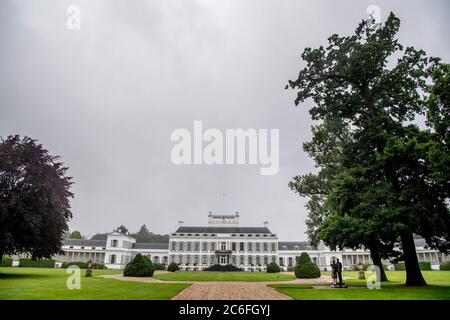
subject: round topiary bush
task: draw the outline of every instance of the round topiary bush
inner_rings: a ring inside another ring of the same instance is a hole
[[[281,268],[274,262],[270,262],[267,266],[267,273],[277,273],[281,272]]]
[[[300,257],[299,261],[294,270],[296,278],[319,278],[321,275],[320,269],[312,262],[309,256],[306,252],[303,252]]]
[[[142,255],[138,253],[133,260],[128,263],[125,268],[123,272],[124,276],[145,277],[152,277],[154,272],[154,267],[152,263],[147,257]]]
[[[172,262],[168,265],[167,270],[167,271],[172,272],[178,271],[180,270],[178,264],[174,262]]]

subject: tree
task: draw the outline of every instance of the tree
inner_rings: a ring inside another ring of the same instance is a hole
[[[25,252],[30,254],[33,259],[44,258],[49,258],[55,254],[63,254],[61,248],[65,233],[68,231],[68,221],[72,216],[69,199],[74,197],[69,188],[72,184],[72,178],[66,175],[68,168],[63,166],[58,157],[50,155],[37,141],[27,137],[21,138],[17,135],[0,138],[0,260],[5,255],[11,255]]]
[[[83,238],[80,232],[81,231],[76,231],[78,230],[74,231],[71,234],[70,232],[69,238],[72,239],[81,239]]]
[[[299,260],[297,264],[294,269],[295,276],[298,278],[319,278],[321,275],[320,269],[312,262],[309,256],[306,252],[303,252],[300,256]]]
[[[123,234],[127,234],[128,233],[128,229],[123,225],[121,225],[115,230],[118,232]]]
[[[97,233],[95,234],[89,239],[94,240],[107,240],[107,234],[105,233]]]
[[[143,277],[152,277],[154,272],[154,267],[151,261],[145,256],[138,253],[133,260],[128,263],[125,268],[123,272],[124,276]]]
[[[306,48],[301,56],[307,65],[300,71],[297,79],[288,83],[290,87],[297,90],[296,105],[310,98],[316,104],[309,110],[313,120],[332,125],[329,130],[347,125],[351,137],[339,150],[339,165],[330,175],[325,175],[326,189],[310,212],[309,224],[314,224],[314,234],[326,243],[341,246],[369,245],[368,240],[375,240],[376,248],[384,254],[392,248],[393,237],[400,240],[407,273],[406,285],[426,285],[418,265],[413,236],[414,233],[424,236],[430,246],[445,250],[449,243],[445,239],[445,228],[435,223],[443,220],[448,224],[448,211],[439,185],[435,183],[428,159],[431,151],[429,133],[410,123],[426,111],[426,97],[419,93],[427,91],[430,72],[439,60],[427,57],[423,51],[409,47],[405,49],[395,37],[401,22],[392,12],[384,25],[376,28],[371,20],[361,22],[352,36],[342,37],[335,34],[330,37],[328,46],[316,49]],[[327,237],[333,235],[322,227],[342,233],[332,241]],[[297,178],[292,186],[301,194],[301,180]],[[332,227],[346,222],[351,228],[338,230]],[[359,229],[362,221],[367,222],[368,228]]]
[[[155,234],[149,231],[145,224],[143,224],[137,233],[132,234],[133,237],[135,237],[137,242],[142,243],[168,243],[169,241],[169,237],[170,236],[166,235]]]

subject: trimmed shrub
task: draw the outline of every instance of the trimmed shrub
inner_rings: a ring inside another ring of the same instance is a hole
[[[287,269],[288,272],[294,272],[295,270],[295,266],[289,266]]]
[[[432,270],[431,266],[431,262],[427,261],[419,261],[419,264],[420,270],[428,271]]]
[[[450,261],[445,261],[447,262],[441,262],[440,265],[440,270],[450,270]]]
[[[405,271],[405,266],[404,262],[400,262],[395,264],[394,263],[394,267],[395,271]]]
[[[152,264],[154,265],[154,270],[166,270],[166,265],[162,263],[156,263]]]
[[[154,272],[154,267],[152,263],[148,258],[149,257],[144,256],[139,253],[138,253],[133,260],[128,263],[125,268],[123,272],[124,276],[145,277],[152,277]]]
[[[3,257],[1,261],[0,262],[0,267],[12,267],[13,259],[9,257]]]
[[[233,272],[238,271],[243,271],[243,269],[230,264],[224,265],[215,264],[203,270],[206,271],[229,271]]]
[[[272,262],[267,265],[267,273],[277,273],[281,272],[281,268],[274,262]]]
[[[421,271],[422,270],[426,271],[428,270],[432,270],[431,267],[431,263],[427,261],[419,261],[419,266]],[[399,262],[401,263],[394,264],[395,271],[406,271],[404,262]]]
[[[34,260],[26,258],[23,258],[19,259],[19,267],[25,267],[44,268],[54,268],[55,266],[55,261],[51,259],[38,259]]]
[[[61,266],[61,268],[67,268],[70,266],[75,265],[79,267],[81,269],[87,269],[87,262],[75,261],[71,262],[63,262]],[[106,266],[102,263],[92,263],[92,269],[106,269]]]
[[[299,261],[294,270],[296,278],[319,278],[321,275],[320,269],[312,262],[309,256],[306,252],[303,252],[300,257]]]
[[[176,262],[172,262],[168,265],[167,270],[167,271],[172,272],[178,271],[180,270],[178,264]]]

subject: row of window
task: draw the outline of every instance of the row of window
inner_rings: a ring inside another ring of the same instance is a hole
[[[261,255],[253,256],[247,256],[247,262],[246,260],[246,256],[237,256],[235,255],[231,256],[229,260],[225,261],[218,261],[219,257],[214,255],[171,255],[170,261],[175,262],[179,264],[192,264],[196,265],[201,264],[208,265],[218,263],[230,263],[234,265],[240,264],[243,265],[254,265],[252,264],[261,265],[265,265],[271,262],[276,262],[276,256],[259,256]]]
[[[273,238],[276,237],[276,234],[231,234],[231,237],[265,237],[265,238],[269,237]],[[218,235],[216,234],[196,234],[186,233],[188,234],[182,233],[173,233],[172,236],[183,236],[202,237],[200,236],[207,237],[215,237]]]
[[[219,242],[218,245],[214,242],[183,242],[171,241],[171,251],[189,251],[200,252],[200,246],[203,252],[220,250],[222,251],[229,250],[233,252],[246,252],[244,251],[251,252],[262,252],[276,252],[277,248],[277,242],[261,242],[252,243],[248,242],[247,245],[243,242],[231,242],[231,246],[226,242]]]
[[[91,249],[95,250],[100,248],[95,247],[88,247],[86,248],[85,246],[81,246],[80,249],[86,249],[91,250]],[[69,246],[70,249],[74,249],[74,246]],[[104,247],[101,248],[102,250],[106,250],[106,248]]]

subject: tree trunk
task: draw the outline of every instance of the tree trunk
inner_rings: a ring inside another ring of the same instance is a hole
[[[421,272],[418,261],[413,235],[411,232],[403,232],[399,235],[401,236],[402,250],[403,248],[405,266],[406,272],[406,286],[425,286],[426,284]]]
[[[379,250],[375,248],[368,248],[370,249],[370,253],[373,264],[379,267],[380,271],[380,279],[377,279],[382,282],[384,281],[388,281],[388,279],[385,273],[385,271],[382,262],[381,256]]]

